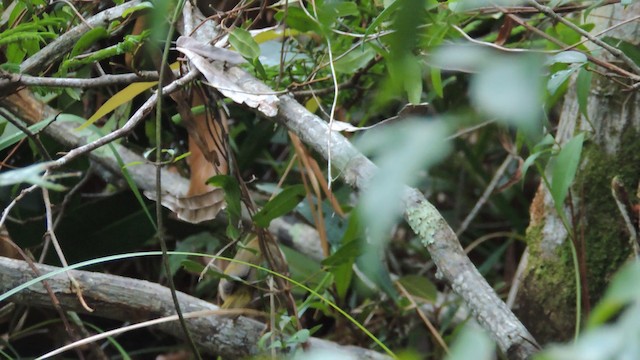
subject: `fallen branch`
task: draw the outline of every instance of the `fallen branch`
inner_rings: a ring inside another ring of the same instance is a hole
[[[96,310],[91,315],[129,322],[139,322],[174,315],[175,311],[169,289],[155,283],[118,276],[92,272],[71,270],[71,272],[82,288],[84,297],[89,305]],[[187,323],[197,345],[204,351],[227,358],[239,358],[260,353],[257,344],[265,329],[265,324],[246,317],[224,315],[216,305],[183,293],[178,292],[180,303],[186,312],[209,310],[214,315],[188,319]],[[27,263],[23,261],[0,257],[0,293],[4,293],[35,278]],[[65,310],[87,313],[69,287],[68,278],[63,273],[53,276],[47,280]],[[345,346],[317,338],[310,338],[308,350],[327,349],[345,352],[359,359],[388,359],[388,357],[377,352],[353,346]],[[23,305],[52,308],[51,300],[41,282],[10,297],[10,301]],[[182,336],[183,332],[178,323],[174,321],[155,325],[162,331],[178,337]],[[36,265],[39,271],[44,274],[61,269],[45,265]]]

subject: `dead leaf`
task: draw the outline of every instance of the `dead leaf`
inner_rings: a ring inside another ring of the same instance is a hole
[[[265,115],[269,117],[273,117],[277,114],[279,101],[278,97],[273,94],[258,94],[252,93],[242,88],[235,82],[231,81],[225,72],[224,63],[220,62],[212,62],[206,58],[186,48],[177,47],[177,50],[185,54],[191,62],[206,78],[209,86],[213,87],[225,96],[237,103],[241,104],[243,103],[252,108],[256,108]]]

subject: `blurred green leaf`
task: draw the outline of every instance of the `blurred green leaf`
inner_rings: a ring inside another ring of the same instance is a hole
[[[562,70],[558,71],[551,75],[547,83],[547,89],[551,95],[554,95],[561,85],[565,83],[574,72],[581,67],[571,66],[569,68]]]
[[[137,11],[149,9],[153,9],[154,8],[153,3],[146,1],[145,1],[124,11],[123,10],[122,16],[123,18]]]
[[[425,2],[421,0],[395,0],[400,4],[390,27],[394,30],[388,37],[387,43],[389,48],[388,54],[385,57],[389,75],[391,91],[405,91],[409,101],[413,104],[421,103],[423,76],[423,60],[414,54],[418,44],[418,40],[422,31],[420,27],[426,15]]]
[[[23,183],[28,183],[52,190],[58,191],[62,191],[66,189],[66,187],[48,180],[43,174],[47,167],[47,164],[43,163],[37,163],[23,168],[6,171],[0,175],[0,187]]]
[[[441,73],[440,69],[433,67],[430,68],[430,73],[431,81],[433,88],[438,97],[443,98],[444,94],[443,93],[443,87],[442,82]]]
[[[621,269],[613,278],[604,296],[600,302],[593,310],[590,316],[588,324],[588,328],[593,328],[600,325],[609,320],[626,304],[633,302],[640,302],[640,287],[637,286],[637,281],[640,277],[640,261],[634,261]]]
[[[308,17],[306,13],[301,9],[297,7],[288,7],[285,21],[287,25],[293,29],[298,30],[302,32],[311,32],[320,33],[320,27],[318,23],[314,20]],[[281,16],[277,16],[276,18],[282,18],[284,13],[277,13]]]
[[[286,257],[291,275],[294,280],[301,281],[307,285],[312,286],[319,282],[321,274],[322,274],[320,264],[306,255],[299,252],[286,246],[281,246],[281,248]]]
[[[294,185],[284,189],[264,206],[262,209],[255,214],[253,219],[256,225],[263,228],[267,228],[272,220],[285,214],[293,210],[304,197],[306,193],[304,185]]]
[[[435,301],[437,296],[437,290],[434,284],[427,278],[423,276],[417,275],[408,275],[401,277],[398,281],[407,291],[410,295],[431,301]]]
[[[362,248],[364,244],[362,244],[357,241],[352,241],[347,243],[342,246],[333,254],[326,258],[322,261],[322,265],[331,267],[334,266],[339,266],[347,263],[352,264],[356,258],[362,254],[364,250]]]
[[[375,51],[369,46],[362,48],[357,48],[351,51],[336,61],[335,60],[334,67],[336,72],[346,74],[352,74],[356,72],[361,69],[371,61],[375,55]]]
[[[7,122],[3,122],[2,129],[2,137],[0,137],[0,151],[1,151],[23,139],[27,136],[26,134],[11,126],[11,128],[16,130],[9,134],[4,134],[5,127],[7,126]],[[27,127],[32,133],[36,134],[56,119],[53,117],[39,122],[34,124]]]
[[[339,0],[317,0],[315,7],[317,14],[317,18],[320,23],[321,24],[325,34],[329,33],[334,26],[334,24],[338,18],[353,15],[357,15],[359,14],[357,6],[354,2]]]
[[[588,330],[584,333],[573,343],[566,345],[552,345],[540,354],[535,357],[536,360],[572,360],[577,359],[600,360],[617,360],[636,359],[640,358],[640,347],[637,340],[640,336],[640,302],[636,301],[631,306],[624,311],[615,323]],[[636,277],[631,286],[627,285],[625,286],[636,288],[637,272]]]
[[[558,155],[553,160],[553,165],[551,174],[552,178],[550,191],[555,203],[556,209],[558,213],[562,212],[563,205],[570,187],[573,182],[580,160],[584,139],[584,133],[580,133],[567,142],[562,148]]]
[[[365,32],[365,38],[370,34],[374,32],[379,26],[383,24],[383,22],[387,21],[400,5],[402,2],[397,0],[386,6],[382,12],[380,12],[376,18],[371,23],[367,28]]]
[[[606,36],[602,38],[604,42],[619,49],[633,61],[640,66],[640,50],[637,44],[633,44],[626,41],[611,37]]]
[[[215,253],[215,249],[219,247],[220,243],[219,239],[211,234],[211,232],[205,231],[188,236],[177,243],[175,250],[181,252],[192,252]],[[169,257],[170,270],[172,275],[175,275],[182,265],[183,261],[187,259],[187,255],[173,255]]]
[[[514,57],[495,55],[489,59],[484,60],[485,64],[473,78],[469,88],[471,100],[477,109],[491,117],[495,117],[501,122],[518,127],[528,133],[533,133],[538,127],[542,112],[542,97],[543,93],[540,74],[541,65],[537,57],[527,55]]]
[[[104,27],[99,26],[92,29],[86,32],[76,43],[70,53],[69,57],[74,57],[82,53],[89,48],[94,44],[100,40],[107,38],[110,35]]]
[[[467,360],[471,359],[478,360],[489,360],[494,358],[494,351],[495,345],[485,332],[476,326],[466,325],[456,339],[452,347],[451,347],[449,355],[444,359],[449,360]]]
[[[576,86],[577,98],[579,106],[580,111],[588,120],[589,118],[588,109],[587,109],[589,94],[590,94],[592,79],[592,72],[586,69],[586,67],[582,67],[579,72],[576,82]]]
[[[235,28],[229,35],[229,41],[235,50],[239,53],[244,57],[252,60],[257,59],[260,55],[260,48],[258,44],[252,36],[247,30],[240,28]]]
[[[180,264],[183,269],[188,272],[195,275],[199,274],[204,270],[205,266],[202,264],[198,262],[191,260],[187,259],[183,259]],[[210,271],[211,275],[216,274],[218,274],[218,272],[211,270]]]
[[[395,296],[396,292],[389,280],[385,269],[381,267],[380,259],[392,225],[398,220],[402,209],[401,201],[405,185],[412,185],[416,180],[416,174],[432,166],[448,153],[451,145],[445,140],[449,129],[443,121],[414,118],[405,120],[401,123],[390,125],[380,129],[376,128],[364,134],[357,144],[362,151],[373,156],[379,168],[366,190],[362,193],[359,210],[367,227],[369,240],[366,248],[367,252],[357,261],[364,272],[391,296]]]

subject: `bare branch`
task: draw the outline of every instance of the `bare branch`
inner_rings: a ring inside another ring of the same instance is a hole
[[[80,88],[84,89],[101,87],[113,85],[127,85],[135,82],[148,81],[158,81],[158,73],[154,71],[142,71],[138,73],[108,75],[104,75],[93,78],[60,78],[40,77],[25,75],[6,73],[0,73],[0,87],[0,91],[16,85],[21,86],[60,87]]]
[[[113,319],[136,322],[173,315],[175,311],[168,288],[146,281],[85,271],[70,271],[81,285],[86,301],[96,310],[92,315]],[[199,347],[204,351],[227,358],[240,358],[260,352],[257,344],[266,326],[262,323],[244,316],[230,316],[222,314],[188,319],[188,326]],[[4,293],[34,278],[26,262],[0,257],[0,293]],[[54,292],[58,297],[63,308],[81,313],[86,312],[78,302],[75,295],[69,287],[68,278],[61,273],[47,280]],[[389,359],[385,355],[369,350],[352,346],[342,346],[316,337],[309,340],[310,349],[330,349],[346,352],[359,359]],[[51,307],[51,301],[42,285],[39,283],[10,297],[10,301],[28,306]],[[217,306],[178,291],[180,302],[188,312],[208,310],[215,314],[219,310]],[[160,330],[179,337],[183,335],[183,331],[175,321],[157,325]],[[37,265],[38,269],[42,274],[60,270],[60,268],[44,265]]]

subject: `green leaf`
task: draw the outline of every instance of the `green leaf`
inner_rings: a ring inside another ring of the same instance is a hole
[[[229,34],[229,41],[235,50],[239,53],[244,57],[252,60],[257,59],[260,55],[260,48],[258,44],[248,31],[241,28],[236,28]]]
[[[309,18],[305,12],[301,9],[297,7],[289,7],[288,10],[285,21],[287,25],[293,29],[303,32],[312,32],[319,33],[321,32],[319,24],[313,19]],[[284,14],[283,12],[278,14]],[[284,15],[279,16],[283,17]]]
[[[572,50],[568,51],[564,51],[557,54],[549,58],[546,64],[549,65],[557,63],[585,63],[588,61],[587,57],[584,53],[577,51]]]
[[[193,261],[188,259],[183,259],[180,264],[183,269],[188,272],[193,274],[197,274],[201,273],[204,269],[204,267],[201,263]]]
[[[606,43],[619,49],[633,61],[640,66],[640,50],[638,46],[623,40],[612,37],[604,37],[602,40]]]
[[[587,109],[589,94],[590,94],[592,79],[592,72],[588,70],[584,67],[582,67],[579,72],[577,77],[576,84],[577,98],[579,106],[580,113],[584,115],[589,120],[588,109]]]
[[[4,135],[0,139],[0,151],[1,151],[23,139],[28,135],[18,130],[12,134]],[[28,128],[33,134],[38,133],[42,129],[51,123],[55,118],[48,119],[50,120],[41,121],[28,127]],[[5,127],[7,124],[5,121],[4,125]],[[3,132],[4,128],[3,126]]]
[[[329,271],[334,275],[334,282],[337,294],[340,299],[344,300],[351,283],[353,276],[353,265],[358,257],[364,253],[365,249],[361,241],[359,241],[362,237],[362,228],[358,211],[354,209],[350,215],[348,225],[342,237],[341,242],[342,246],[337,252],[333,254],[322,263],[326,266],[329,266]]]
[[[336,290],[337,295],[339,299],[343,300],[345,299],[354,275],[353,263],[349,264],[345,264],[330,268],[330,271],[333,275],[334,279],[334,283]]]
[[[310,335],[310,331],[307,329],[301,329],[290,337],[286,339],[287,346],[288,345],[295,345],[300,344],[305,342],[309,339]]]
[[[254,67],[254,68],[261,79],[266,80],[268,79],[268,76],[265,70],[263,65],[259,59],[260,58],[255,58],[254,60],[253,58],[252,64]]]
[[[401,2],[397,0],[393,2],[382,11],[367,28],[365,32],[365,38],[370,34],[376,30],[382,23],[388,20],[393,13],[399,6]]]
[[[443,88],[441,74],[441,70],[435,67],[431,67],[430,70],[430,74],[432,86],[438,97],[443,98]]]
[[[353,50],[334,62],[334,67],[336,72],[346,74],[352,74],[361,69],[368,64],[371,59],[375,56],[375,51],[370,47],[360,48],[360,47]]]
[[[561,151],[554,160],[552,171],[551,194],[556,206],[557,213],[562,213],[563,204],[572,183],[575,177],[580,160],[584,139],[584,133],[581,133],[574,137],[562,147]]]
[[[151,9],[155,8],[151,2],[145,1],[124,11],[123,10],[122,16],[123,18],[128,16],[128,15],[141,10]]]
[[[263,228],[267,228],[272,220],[281,216],[293,210],[304,197],[306,193],[304,186],[300,184],[288,187],[284,189],[264,206],[261,210],[256,213],[253,219],[256,225]]]
[[[108,31],[103,27],[95,27],[84,34],[76,43],[70,53],[70,57],[74,57],[82,53],[98,41],[108,37],[109,35]]]
[[[435,286],[428,278],[418,275],[408,275],[404,276],[398,280],[401,285],[405,288],[410,295],[431,301],[435,301],[437,296],[437,290]]]
[[[0,174],[0,187],[23,183],[29,183],[53,190],[60,191],[65,190],[65,187],[47,180],[42,174],[47,169],[47,165],[43,163],[37,163],[23,168],[11,170]]]
[[[560,86],[566,82],[567,80],[579,67],[571,66],[569,68],[562,70],[556,72],[556,73],[552,74],[547,83],[547,90],[549,91],[550,95],[554,95]]]
[[[322,261],[322,265],[330,267],[343,265],[344,264],[352,264],[356,258],[364,252],[363,248],[363,244],[357,241],[352,241],[347,243],[342,246],[333,254],[326,258]]]
[[[317,11],[317,19],[320,23],[326,35],[329,31],[333,28],[338,18],[353,15],[358,15],[359,13],[357,6],[354,2],[338,0],[326,0],[322,2],[319,2],[316,7]]]

